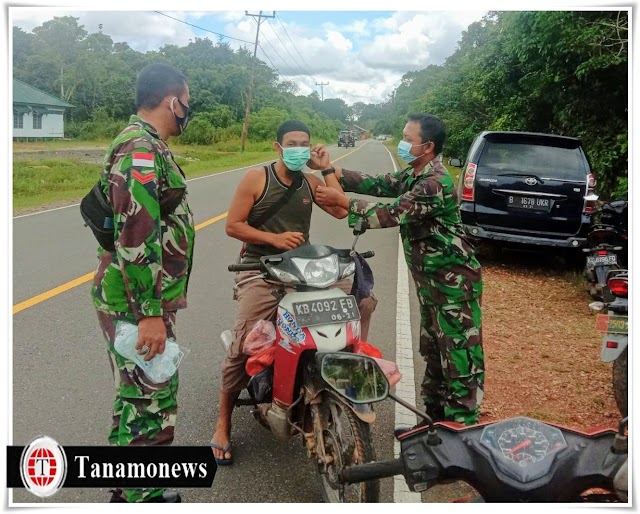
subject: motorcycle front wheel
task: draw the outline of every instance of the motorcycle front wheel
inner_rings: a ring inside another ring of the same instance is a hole
[[[623,352],[613,363],[613,390],[616,403],[619,411],[624,418],[628,415],[628,347]]]
[[[326,465],[321,462],[316,461],[316,469],[324,501],[328,503],[379,503],[379,479],[350,485],[342,483],[339,479],[339,475],[344,466],[369,462],[376,460],[369,425],[358,418],[351,409],[333,395],[328,393],[321,405],[323,421],[323,436],[325,448],[325,454],[332,458],[332,462]]]

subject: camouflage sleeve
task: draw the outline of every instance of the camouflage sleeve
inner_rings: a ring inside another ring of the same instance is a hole
[[[364,218],[368,228],[388,228],[418,221],[425,218],[436,216],[442,212],[445,203],[442,184],[438,180],[430,179],[417,182],[412,189],[399,197],[392,203],[372,203],[365,200],[351,199],[349,209],[349,225],[353,226],[359,218]]]
[[[367,175],[357,171],[343,169],[342,174],[341,185],[345,191],[354,192],[367,195],[381,197],[394,197],[398,196],[398,189],[401,183],[401,179],[402,171],[376,176]]]
[[[138,138],[125,142],[114,151],[109,182],[109,198],[114,210],[115,245],[120,267],[123,277],[129,305],[137,319],[153,316],[162,316],[162,265],[161,222],[158,195],[162,166],[162,157],[148,140]]]

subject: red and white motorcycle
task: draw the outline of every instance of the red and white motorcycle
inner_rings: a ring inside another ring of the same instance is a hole
[[[307,245],[280,254],[262,257],[260,263],[230,265],[229,272],[254,271],[262,272],[246,280],[267,280],[282,286],[276,320],[277,330],[273,364],[251,378],[248,389],[251,398],[240,398],[235,405],[253,405],[256,418],[280,440],[286,441],[296,434],[302,435],[309,457],[315,462],[323,497],[327,502],[377,502],[379,498],[379,480],[350,485],[340,479],[339,472],[346,466],[374,461],[375,455],[369,426],[376,419],[371,404],[354,403],[334,391],[322,378],[314,356],[319,352],[355,352],[360,341],[360,316],[356,299],[333,286],[336,282],[355,273],[355,245],[362,230],[354,230],[356,239],[351,250],[336,249],[322,245]],[[335,386],[349,388],[354,377],[346,376]],[[372,257],[374,252],[359,254],[365,258]],[[243,281],[236,286],[242,288]]]

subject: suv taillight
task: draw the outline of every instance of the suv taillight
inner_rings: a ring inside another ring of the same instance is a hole
[[[469,201],[474,201],[474,190],[476,170],[476,164],[468,162],[463,180],[462,200]]]
[[[594,195],[594,189],[596,185],[596,179],[594,174],[590,173],[587,178],[588,178],[588,183],[587,196],[591,196]],[[583,213],[589,215],[594,213],[596,204],[596,200],[585,200],[584,208]]]
[[[628,279],[624,278],[611,278],[608,282],[609,289],[614,296],[626,298],[628,295]]]

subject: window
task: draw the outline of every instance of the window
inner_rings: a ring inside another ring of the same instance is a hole
[[[42,114],[39,114],[34,112],[33,115],[33,129],[42,129]]]
[[[22,113],[15,113],[15,111],[13,115],[14,117],[13,129],[21,129],[23,128],[24,114]]]

